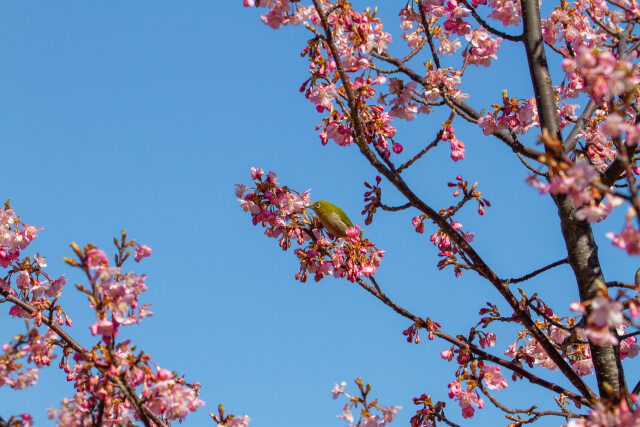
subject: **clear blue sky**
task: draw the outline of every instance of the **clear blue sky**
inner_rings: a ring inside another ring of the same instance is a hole
[[[75,2],[5,2],[0,12],[0,139],[3,162],[2,200],[9,198],[24,221],[45,228],[27,254],[38,251],[47,257],[51,275],[66,274],[71,280],[60,300],[75,323],[71,333],[87,347],[96,342],[87,329],[93,321],[87,302],[71,286],[83,279],[60,261],[71,253],[68,242],[94,243],[110,252],[113,238],[122,229],[153,249],[153,257],[129,268],[149,276],[142,302],[152,304],[153,317],[120,332],[151,354],[156,363],[202,383],[202,398],[208,405],[186,419],[184,426],[208,425],[208,413],[222,401],[228,411],[250,414],[254,426],[315,427],[347,425],[337,418],[345,401],[333,401],[329,392],[335,382],[348,381],[347,391],[355,392],[354,377],[373,382],[373,393],[383,404],[404,406],[395,425],[406,425],[414,410],[411,398],[426,392],[447,403],[447,414],[460,421],[460,408],[445,395],[457,365],[440,360],[441,342],[406,343],[401,333],[409,324],[355,285],[332,279],[302,284],[294,281],[297,266],[294,254],[281,252],[274,239],[267,239],[235,202],[234,183],[249,184],[248,168],[256,165],[278,173],[282,183],[298,190],[312,189],[313,199],[328,199],[341,206],[356,223],[361,223],[363,183],[376,177],[355,148],[322,147],[314,129],[321,117],[297,89],[307,77],[299,52],[307,43],[302,29],[274,31],[260,23],[257,11],[241,8],[242,0],[174,2],[168,1]],[[470,206],[458,219],[476,235],[476,249],[502,277],[517,277],[565,256],[554,205],[523,182],[527,173],[510,151],[475,128],[459,125],[457,136],[467,144],[467,160],[453,164],[445,144],[407,173],[407,180],[435,209],[449,206],[453,199],[445,184],[459,174],[479,185],[493,205],[481,219]],[[428,239],[434,228],[428,225],[426,235],[416,235],[409,220],[417,213],[379,214],[365,233],[387,252],[377,277],[387,294],[412,312],[440,321],[450,334],[467,333],[484,301],[499,302],[496,291],[470,272],[456,280],[451,271],[438,272],[436,252]],[[520,51],[512,51],[501,57],[497,71],[472,70],[464,90],[473,94],[470,103],[477,106],[500,102],[500,90],[509,86],[511,96],[530,97],[526,66]],[[38,386],[17,392],[0,387],[0,416],[30,412],[39,425],[47,425],[45,408],[74,393],[63,372],[53,366],[42,371]],[[561,313],[577,297],[568,267],[563,266],[522,286],[531,294],[534,288]],[[608,228],[596,227],[607,280],[630,280],[636,266],[603,238]],[[443,118],[421,119],[399,130],[408,157],[432,139]],[[546,395],[546,409],[552,409],[552,397],[520,382],[501,393],[507,403],[521,408]],[[8,317],[9,306],[0,304],[1,342],[7,342],[22,323]],[[477,425],[507,424],[488,402],[474,420]],[[399,45],[397,6],[379,2]],[[386,185],[383,196],[389,204],[405,202]],[[497,355],[513,341],[513,335],[499,336]],[[550,371],[535,369],[544,378],[558,378]]]

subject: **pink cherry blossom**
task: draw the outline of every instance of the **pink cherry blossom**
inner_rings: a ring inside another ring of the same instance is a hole
[[[495,133],[498,128],[497,122],[494,117],[488,114],[478,119],[478,126],[482,128],[484,135],[489,135]]]
[[[607,238],[611,239],[613,244],[618,247],[626,251],[630,255],[640,255],[640,231],[636,229],[628,222],[620,234],[616,234],[612,232],[609,232],[605,234]]]
[[[572,363],[572,368],[578,375],[583,376],[587,375],[592,374],[593,364],[591,358],[587,358],[583,359],[579,359]]]
[[[623,320],[624,320],[622,312],[623,306],[620,302],[610,300],[604,297],[596,297],[591,304],[591,310],[589,318],[596,326],[600,327],[607,326],[611,328],[615,328],[622,324]]]
[[[138,262],[143,258],[151,256],[152,251],[152,249],[145,245],[141,245],[136,249],[135,254],[135,261]]]
[[[345,381],[343,381],[339,384],[334,382],[334,386],[332,390],[331,391],[332,397],[335,401],[339,396],[339,395],[344,393],[344,387],[347,385]]]
[[[445,350],[443,350],[440,354],[442,359],[444,359],[450,361],[451,361],[454,355],[453,351],[452,351],[449,349]]]
[[[38,369],[29,369],[28,371],[23,373],[19,374],[15,382],[11,387],[18,390],[24,389],[30,386],[35,385],[39,377],[39,373]]]
[[[332,110],[332,101],[338,94],[338,90],[335,85],[331,84],[332,85],[319,85],[309,90],[307,96],[310,101],[317,106],[320,112],[324,109]]]
[[[496,54],[499,49],[499,43],[503,40],[499,37],[495,38],[491,37],[485,28],[478,28],[465,36],[471,46],[467,58],[468,63],[475,65],[481,65],[485,67],[488,67],[493,59],[498,59]]]
[[[92,269],[96,269],[108,264],[108,259],[106,255],[102,250],[96,248],[88,251],[86,255],[86,262],[88,267]]]
[[[492,365],[488,365],[483,368],[484,376],[483,380],[488,388],[493,389],[499,391],[504,388],[509,387],[506,381],[502,375],[500,367]]]
[[[634,335],[620,342],[620,349],[621,359],[625,359],[626,357],[633,358],[637,356],[640,350],[640,346],[637,345],[637,339]]]
[[[490,0],[489,5],[492,11],[489,15],[492,18],[501,22],[504,26],[513,25],[518,25],[520,22],[520,17],[521,13],[519,1],[509,0]]]
[[[30,278],[31,280],[29,273],[26,271],[20,271],[17,276],[16,281],[16,285],[20,288],[24,290],[25,290],[29,289],[30,283]]]

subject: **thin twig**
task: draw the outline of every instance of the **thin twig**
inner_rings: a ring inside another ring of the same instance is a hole
[[[548,316],[548,315],[537,307],[533,305],[534,300],[533,300],[528,299],[526,305],[536,312],[539,316],[543,317],[546,321],[556,327],[567,331],[571,331],[573,329],[572,328],[557,321]]]
[[[564,258],[564,259],[557,261],[539,269],[532,272],[519,278],[512,279],[508,279],[504,282],[507,284],[510,284],[522,282],[527,280],[543,272],[555,267],[563,264],[568,263],[568,258]]]
[[[399,206],[388,206],[380,203],[377,206],[386,211],[390,211],[392,212],[404,210],[409,208],[413,206],[409,203]]]
[[[564,141],[563,146],[566,153],[571,152],[575,147],[578,139],[581,133],[588,124],[589,123],[589,119],[593,114],[597,108],[596,104],[591,98],[580,116],[578,117],[577,122],[572,129],[566,140]]]
[[[563,412],[548,410],[550,411],[536,411],[537,407],[534,405],[526,409],[515,409],[509,408],[502,404],[489,392],[482,382],[482,381],[476,378],[476,382],[481,390],[489,399],[496,407],[507,413],[512,414],[520,414],[535,415],[544,416],[549,415],[575,418],[580,417],[584,417],[584,415],[577,414],[570,411],[563,411]]]
[[[640,335],[640,331],[636,331],[634,332],[625,334],[620,336],[619,339],[620,340],[625,340],[631,337],[635,336]]]
[[[605,285],[610,288],[623,288],[635,290],[637,285],[633,284],[624,282],[616,281],[609,281],[611,282],[606,282]]]
[[[417,154],[399,167],[396,171],[396,173],[401,173],[405,169],[409,167],[416,161],[433,148],[441,141],[443,133],[442,129],[438,131],[435,139],[427,146]]]
[[[522,35],[515,36],[508,34],[496,29],[487,23],[484,19],[479,16],[474,8],[465,0],[461,0],[464,5],[470,10],[472,15],[480,24],[483,27],[488,31],[493,34],[503,38],[504,39],[516,42],[522,41],[523,37]]]
[[[420,14],[421,18],[421,22],[427,38],[431,51],[433,59],[437,69],[441,68],[439,59],[428,23],[422,5],[422,1],[419,1],[418,5],[419,5]]]
[[[517,156],[524,166],[535,174],[545,177],[547,176],[547,173],[545,173],[536,169],[528,163],[520,153],[516,153]]]

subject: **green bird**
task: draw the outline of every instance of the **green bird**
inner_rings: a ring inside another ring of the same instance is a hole
[[[346,228],[354,226],[343,210],[329,202],[321,200],[322,201],[316,201],[311,204],[311,207],[315,212],[326,230],[335,237],[346,237]]]

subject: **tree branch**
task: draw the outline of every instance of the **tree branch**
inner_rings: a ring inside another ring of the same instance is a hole
[[[152,419],[157,426],[167,426],[164,422],[147,408],[140,403],[140,401],[133,391],[127,389],[127,384],[117,380],[116,382],[120,388],[130,401],[136,407],[136,411],[147,427],[151,427],[147,419],[145,423],[147,417]],[[79,344],[63,330],[57,323],[47,316],[42,316],[42,321],[45,325],[56,333],[66,344],[85,359],[90,352]],[[12,303],[18,306],[31,315],[38,311],[34,306],[21,300],[5,291],[0,288],[0,293],[5,297],[4,301]],[[101,369],[97,365],[96,369]]]
[[[534,405],[526,409],[515,409],[509,408],[502,404],[489,392],[480,379],[476,378],[476,382],[481,390],[496,407],[509,414],[520,414],[535,415],[535,417],[529,420],[523,420],[522,423],[528,423],[543,416],[551,415],[555,416],[577,418],[584,417],[584,415],[577,414],[570,411],[563,411],[563,412],[548,410],[550,411],[536,411],[537,407]]]
[[[443,131],[439,130],[437,134],[435,139],[426,147],[413,157],[403,164],[397,169],[396,173],[401,173],[405,169],[409,167],[416,161],[433,148],[440,142],[442,137]]]
[[[567,153],[571,152],[575,147],[580,134],[587,125],[588,125],[589,119],[593,114],[597,108],[596,104],[591,98],[588,103],[580,116],[579,116],[577,121],[567,138],[563,144],[564,151]]]
[[[507,284],[517,283],[525,281],[543,272],[555,267],[563,264],[568,263],[568,259],[564,257],[564,259],[557,261],[539,269],[532,272],[519,278],[513,279],[508,279],[504,282]]]
[[[636,289],[636,285],[634,284],[617,281],[609,281],[611,282],[606,282],[605,285],[610,288],[614,288],[615,287],[619,288],[623,288],[635,290]]]
[[[462,236],[441,216],[418,197],[399,176],[382,164],[369,148],[351,86],[340,60],[340,56],[335,45],[332,32],[318,0],[313,0],[324,30],[329,50],[336,61],[336,69],[346,94],[349,104],[349,115],[353,125],[354,139],[361,152],[374,168],[387,178],[407,199],[412,205],[421,211],[435,223],[472,261],[477,272],[488,280],[501,294],[505,300],[509,304],[524,326],[537,341],[569,381],[588,399],[596,399],[595,395],[556,349],[547,337],[540,330],[520,305],[518,300],[511,292],[508,287],[489,267]]]
[[[475,9],[465,0],[461,0],[464,5],[470,10],[472,15],[481,26],[487,30],[487,31],[504,39],[516,42],[523,41],[523,36],[521,35],[515,36],[508,34],[496,29],[487,23],[484,19],[480,17]]]
[[[439,330],[434,330],[433,334],[444,340],[449,342],[460,348],[466,349],[482,359],[494,363],[512,371],[525,378],[534,384],[541,386],[557,393],[563,394],[575,401],[590,407],[592,403],[588,398],[578,395],[555,384],[536,376],[515,363],[505,360],[484,351],[476,346],[472,345]],[[397,313],[413,322],[422,328],[426,328],[426,324],[424,320],[401,307],[391,300],[383,293],[379,292],[363,280],[360,279],[356,282],[363,288],[392,309]]]
[[[522,0],[521,4],[523,23],[523,37],[530,73],[535,95],[541,128],[544,134],[545,130],[550,134],[557,137],[558,141],[562,141],[552,82],[545,54],[538,0]]]

